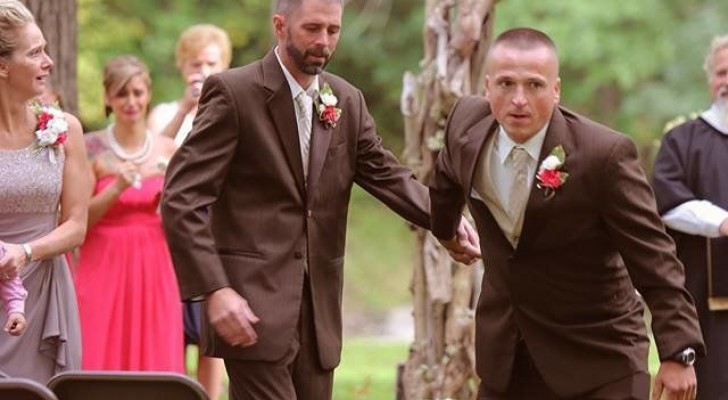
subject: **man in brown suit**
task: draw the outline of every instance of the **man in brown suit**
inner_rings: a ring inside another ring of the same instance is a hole
[[[162,207],[165,229],[184,299],[205,299],[205,326],[201,345],[206,354],[225,358],[232,399],[299,399],[322,400],[331,398],[333,370],[339,362],[341,346],[341,300],[346,224],[351,188],[355,182],[413,224],[428,228],[430,220],[427,188],[415,181],[411,171],[397,163],[393,155],[382,148],[361,92],[338,76],[323,72],[338,42],[343,7],[340,0],[279,0],[272,22],[279,44],[260,61],[212,76],[205,82],[191,134],[169,163]],[[460,222],[460,241],[449,248],[458,260],[471,263],[479,254],[477,234],[468,224]]]
[[[652,328],[662,364],[655,380],[653,398],[694,399],[696,389],[693,359],[705,351],[692,299],[684,288],[684,269],[675,256],[674,244],[665,233],[633,142],[627,137],[558,106],[560,98],[559,60],[554,44],[544,33],[524,27],[505,32],[495,40],[487,58],[486,98],[467,97],[460,100],[449,116],[445,146],[440,155],[431,187],[432,231],[444,243],[455,237],[460,214],[467,203],[480,234],[485,270],[476,317],[476,360],[481,383],[479,399],[539,400],[552,399],[648,399],[650,383],[647,362],[649,342],[643,317],[644,308],[635,287],[652,311]]]

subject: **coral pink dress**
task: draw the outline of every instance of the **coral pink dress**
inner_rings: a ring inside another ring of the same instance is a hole
[[[81,248],[75,277],[83,340],[82,369],[97,370],[167,371],[183,372],[183,339],[181,301],[175,274],[161,225],[161,218],[157,210],[164,177],[160,175],[144,179],[141,188],[128,187],[102,218],[88,230],[86,239]],[[97,180],[96,193],[114,182],[114,176],[107,176]]]

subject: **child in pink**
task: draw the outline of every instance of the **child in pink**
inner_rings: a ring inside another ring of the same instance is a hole
[[[20,277],[17,275],[8,279],[0,279],[0,301],[7,312],[8,317],[3,329],[11,335],[18,336],[23,332],[26,326],[26,321],[24,316],[25,300],[27,296],[27,292],[24,287]],[[0,242],[0,260],[5,256],[5,248]]]

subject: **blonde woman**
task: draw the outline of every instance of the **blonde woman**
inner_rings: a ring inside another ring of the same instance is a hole
[[[0,258],[0,279],[7,280],[20,276],[28,293],[24,311],[28,326],[20,337],[0,333],[0,371],[9,376],[28,378],[44,384],[56,373],[81,368],[81,337],[73,281],[63,254],[80,245],[85,235],[90,188],[81,126],[76,118],[55,108],[41,106],[30,101],[46,91],[53,62],[45,52],[46,41],[29,10],[17,0],[0,0],[0,240],[6,251]]]

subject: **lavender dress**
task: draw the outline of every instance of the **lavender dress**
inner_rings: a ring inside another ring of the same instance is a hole
[[[28,292],[24,314],[29,325],[20,337],[12,336],[0,330],[0,372],[10,376],[28,378],[44,384],[56,373],[80,368],[81,350],[79,317],[72,277],[63,255],[51,259],[39,260],[30,263],[23,269],[21,277]],[[47,234],[57,226],[59,214],[59,205],[65,156],[61,147],[52,163],[46,148],[39,152],[32,145],[24,149],[12,150],[0,150],[0,241],[19,244],[31,241]]]

